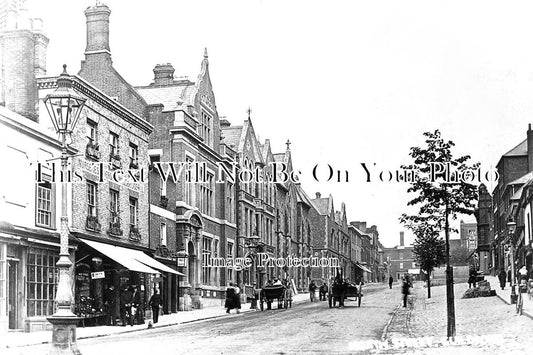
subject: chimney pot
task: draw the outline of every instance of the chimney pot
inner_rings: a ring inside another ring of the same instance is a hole
[[[404,246],[404,233],[402,230],[400,233],[400,246]]]
[[[109,18],[111,11],[105,4],[98,4],[85,9],[87,32],[87,44],[85,52],[87,54],[91,52],[110,52],[109,39]]]
[[[317,199],[321,198],[321,193],[320,192],[316,192],[316,197]]]
[[[157,64],[154,68],[153,70],[154,74],[154,84],[159,86],[164,85],[170,85],[174,83],[174,77],[173,75],[175,70],[172,65],[173,64],[167,63],[165,64]]]

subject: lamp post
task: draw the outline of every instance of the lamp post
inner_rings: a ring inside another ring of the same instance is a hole
[[[511,271],[511,278],[509,281],[511,284],[511,294],[510,296],[512,304],[515,304],[517,299],[515,280],[514,257],[514,235],[516,228],[516,222],[510,220],[507,224],[509,235],[509,252]]]
[[[72,265],[69,257],[68,244],[69,233],[67,211],[67,180],[66,182],[68,154],[67,150],[66,137],[72,133],[75,127],[86,100],[72,89],[72,80],[66,71],[66,65],[63,65],[63,72],[57,80],[57,89],[52,93],[46,96],[44,103],[51,118],[56,131],[60,136],[62,146],[61,161],[61,170],[63,178],[61,189],[61,211],[60,236],[60,250],[59,259],[56,265],[59,269],[59,278],[55,301],[58,309],[52,316],[47,318],[53,326],[53,336],[50,354],[80,354],[76,341],[76,325],[78,318],[71,312],[71,305],[74,297],[71,286],[72,280],[69,270]]]

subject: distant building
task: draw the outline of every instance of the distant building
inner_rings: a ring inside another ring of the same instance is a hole
[[[389,274],[394,277],[394,281],[400,280],[405,273],[410,273],[415,275],[415,276],[419,274],[419,269],[416,262],[416,259],[413,253],[413,246],[404,246],[404,232],[400,232],[400,245],[392,248],[383,248],[384,261],[386,261],[390,267],[389,268]]]
[[[477,223],[473,222],[469,223],[465,223],[462,219],[460,222],[460,233],[461,247],[468,249],[470,251],[476,250],[477,246]]]
[[[492,198],[485,185],[481,184],[479,187],[479,198],[478,207],[476,208],[475,215],[477,222],[477,236],[478,238],[477,251],[479,259],[479,270],[486,274],[491,273],[491,268],[494,263],[490,252],[491,244],[494,238],[492,230],[492,223],[493,219],[492,210]]]

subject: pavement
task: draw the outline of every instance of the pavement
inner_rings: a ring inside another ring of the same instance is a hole
[[[202,309],[181,312],[165,315],[160,315],[158,323],[154,325],[154,329],[201,321],[205,321],[225,317],[239,317],[233,309],[229,315],[223,307],[207,307]],[[52,333],[50,330],[27,333],[28,332],[12,331],[4,334],[0,333],[0,349],[7,348],[12,348],[51,343]],[[130,326],[105,326],[77,327],[77,339],[88,339],[135,332],[147,331],[148,323],[149,319],[146,319],[145,324]],[[293,304],[305,302],[309,302],[310,298],[308,293],[302,293],[293,296]],[[251,312],[256,312],[256,310],[250,309],[250,302],[242,305],[240,312],[241,315]],[[380,287],[380,283],[363,285],[363,291],[375,288]],[[318,300],[318,291],[316,294]]]
[[[505,285],[504,290],[501,289],[498,278],[494,276],[489,276],[485,275],[485,280],[490,281],[491,289],[495,289],[499,298],[504,302],[509,305],[511,305],[511,287],[508,282]],[[533,298],[530,298],[527,294],[523,294],[523,315],[527,316],[533,319]],[[513,303],[512,307],[514,308],[515,306]],[[516,291],[518,288],[516,286]]]
[[[456,339],[447,339],[446,286],[435,286],[431,288],[432,297],[428,300],[425,285],[420,282],[416,283],[412,293],[409,297],[408,307],[397,306],[388,325],[385,329],[380,343],[375,343],[367,349],[370,353],[389,354],[405,353],[410,354],[447,354],[451,353],[470,354],[505,354],[530,353],[533,343],[532,338],[523,336],[527,330],[533,328],[533,320],[526,316],[518,316],[513,305],[509,305],[510,291],[502,293],[496,278],[485,277],[490,283],[491,289],[497,289],[497,297],[483,297],[464,299],[462,297],[468,288],[468,283],[454,284],[455,319],[456,323]],[[533,309],[533,304],[528,300],[524,304],[530,314]]]

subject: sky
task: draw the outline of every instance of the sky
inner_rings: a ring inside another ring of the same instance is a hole
[[[208,50],[211,76],[219,116],[225,116],[234,125],[242,124],[250,106],[253,125],[261,141],[270,138],[274,152],[284,152],[289,139],[295,169],[300,170],[302,185],[311,198],[318,192],[325,196],[332,194],[336,210],[345,202],[349,221],[367,221],[368,225],[377,225],[382,243],[388,248],[399,244],[399,232],[405,229],[397,222],[409,199],[405,183],[378,181],[379,171],[394,171],[409,161],[409,148],[423,143],[422,132],[440,129],[444,138],[454,141],[456,155],[470,154],[484,172],[493,168],[503,154],[525,139],[528,124],[533,120],[533,4],[526,1],[368,1],[220,0],[144,1],[106,0],[111,10],[110,43],[114,67],[133,85],[148,85],[153,79],[153,67],[160,63],[172,63],[178,76],[187,76],[194,81],[199,74],[204,48]],[[30,15],[42,18],[50,43],[48,49],[48,75],[58,75],[64,62],[72,74],[79,70],[86,43],[84,10],[96,0],[27,0]],[[335,170],[348,171],[349,182],[325,181],[327,163]],[[360,163],[373,168],[370,183]],[[312,170],[318,163],[321,181],[314,181]],[[406,231],[406,242],[414,238]],[[476,220],[471,215],[464,220]]]

